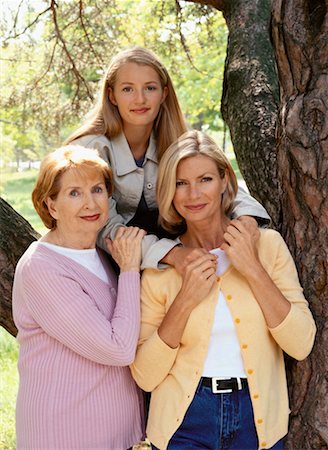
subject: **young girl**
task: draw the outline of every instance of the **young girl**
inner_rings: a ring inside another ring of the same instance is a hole
[[[105,237],[114,238],[119,227],[135,225],[144,229],[149,233],[143,240],[143,267],[157,267],[159,260],[183,269],[190,258],[198,257],[204,250],[181,249],[170,239],[171,235],[158,226],[158,210],[155,193],[159,160],[169,146],[186,131],[187,127],[170,77],[166,69],[155,54],[148,50],[140,47],[133,47],[117,54],[112,60],[103,79],[100,99],[86,123],[73,133],[66,142],[97,149],[102,157],[112,167],[114,182],[114,190],[110,202],[109,220],[99,235],[98,244],[106,250]],[[268,221],[269,217],[263,207],[243,190],[239,188],[236,202],[233,204],[232,217],[249,216],[257,217]],[[248,221],[256,223],[252,218]]]

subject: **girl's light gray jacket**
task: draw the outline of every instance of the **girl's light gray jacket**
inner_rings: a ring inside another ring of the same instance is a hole
[[[158,162],[155,137],[151,135],[142,168],[137,166],[125,136],[122,132],[119,136],[109,139],[103,135],[86,135],[72,142],[72,144],[97,149],[100,155],[109,165],[113,172],[114,191],[109,201],[109,219],[106,225],[100,233],[98,239],[98,245],[108,251],[103,238],[107,237],[114,238],[118,227],[125,225],[132,219],[135,214],[143,192],[147,206],[151,209],[157,209],[156,194],[156,185],[158,170]],[[143,254],[142,268],[160,268],[159,261],[177,244],[172,239],[159,239],[154,235],[147,235],[143,240]],[[252,197],[246,191],[239,187],[236,199],[233,207],[232,218],[248,215],[271,221],[265,209]]]

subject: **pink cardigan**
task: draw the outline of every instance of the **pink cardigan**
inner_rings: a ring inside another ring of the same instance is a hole
[[[126,450],[142,438],[141,402],[140,392],[132,379],[128,366],[133,361],[139,332],[140,316],[139,296],[140,288],[140,278],[138,272],[126,272],[121,274],[117,283],[116,277],[106,262],[105,267],[109,274],[110,284],[106,283],[78,263],[36,242],[29,247],[17,265],[13,289],[13,309],[14,319],[19,332],[17,337],[20,347],[18,366],[20,378],[16,412],[17,449],[44,450],[49,449],[93,449]]]

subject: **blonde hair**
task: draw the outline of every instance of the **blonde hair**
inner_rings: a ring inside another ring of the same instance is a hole
[[[108,138],[114,137],[120,134],[123,130],[123,126],[121,117],[117,107],[109,100],[109,88],[113,89],[116,81],[118,70],[127,63],[135,63],[139,65],[149,66],[155,70],[159,76],[162,88],[167,87],[167,95],[161,106],[154,125],[154,131],[156,139],[159,160],[168,147],[172,143],[182,134],[187,130],[185,122],[173,84],[168,72],[157,56],[149,50],[141,47],[136,46],[119,52],[111,61],[102,82],[101,93],[99,100],[85,124],[76,130],[65,142],[69,143],[76,139],[86,135],[96,134],[97,135],[104,135]]]
[[[56,220],[51,216],[46,203],[47,198],[56,199],[61,187],[60,181],[63,174],[70,169],[75,169],[83,174],[90,170],[99,172],[103,175],[108,195],[108,198],[112,193],[112,172],[107,164],[98,154],[97,150],[85,148],[77,145],[70,145],[58,149],[47,155],[42,162],[40,168],[34,189],[32,193],[32,200],[36,211],[47,228],[52,229],[56,227]]]
[[[184,159],[200,155],[206,156],[216,163],[219,175],[222,179],[228,173],[228,180],[226,189],[223,195],[221,207],[224,214],[229,215],[238,189],[237,179],[233,169],[229,161],[223,152],[217,145],[214,140],[204,133],[194,130],[185,133],[167,149],[160,162],[159,166],[157,184],[157,200],[159,211],[159,221],[161,226],[166,230],[172,233],[181,233],[185,231],[186,227],[185,221],[176,210],[173,204],[173,201],[176,189],[176,178],[178,163]]]

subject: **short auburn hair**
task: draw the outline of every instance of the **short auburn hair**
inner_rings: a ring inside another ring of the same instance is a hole
[[[56,220],[51,216],[46,203],[47,198],[56,199],[61,187],[60,181],[63,174],[70,169],[74,169],[83,174],[85,174],[90,171],[101,173],[104,178],[106,189],[109,197],[112,193],[112,172],[109,166],[99,155],[97,150],[85,148],[77,145],[70,145],[60,148],[48,154],[42,161],[36,183],[32,193],[32,199],[34,207],[46,227],[52,229],[56,227]]]
[[[178,165],[182,160],[199,155],[205,156],[212,160],[216,165],[220,177],[223,178],[227,173],[228,177],[227,186],[222,198],[222,202],[221,206],[223,214],[229,215],[232,209],[233,204],[238,188],[237,179],[233,169],[227,157],[212,138],[200,131],[196,130],[192,130],[185,133],[179,138],[167,149],[162,158],[159,165],[157,183],[157,200],[159,211],[159,224],[166,230],[175,234],[180,234],[186,230],[186,223],[174,207],[173,201],[176,189],[176,177]]]

